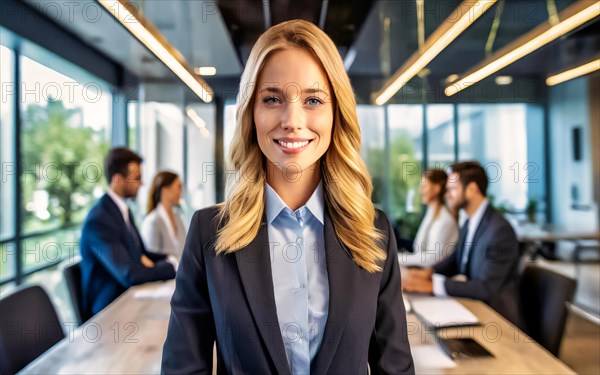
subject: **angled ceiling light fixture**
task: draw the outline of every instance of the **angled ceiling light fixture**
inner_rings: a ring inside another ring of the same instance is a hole
[[[377,105],[382,105],[385,103],[436,57],[440,53],[492,6],[497,0],[485,0],[479,1],[465,0],[459,5],[425,42],[424,46],[413,54],[385,83],[381,89],[372,95],[372,101]]]
[[[207,103],[212,101],[214,93],[210,86],[203,80],[196,75],[183,56],[176,48],[171,45],[155,26],[141,15],[136,9],[135,5],[126,0],[98,0],[101,5],[109,12],[134,36],[142,43],[196,94],[201,99]]]
[[[549,86],[553,86],[582,76],[600,70],[600,58],[597,59],[562,72],[551,76],[546,79],[546,84]]]
[[[575,3],[560,13],[559,18],[561,21],[553,25],[549,20],[515,41],[506,46],[490,56],[463,75],[456,81],[446,87],[445,92],[446,96],[451,96],[495,73],[518,60],[566,34],[600,15],[600,1],[581,0]]]

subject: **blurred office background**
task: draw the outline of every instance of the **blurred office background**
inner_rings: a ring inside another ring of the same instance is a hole
[[[256,0],[192,1],[144,0],[132,1],[136,9],[215,93],[206,103],[134,36],[98,1],[3,0],[1,5],[0,46],[1,82],[1,163],[2,167],[0,240],[1,246],[0,279],[2,296],[21,284],[41,283],[48,289],[63,320],[73,319],[70,304],[58,264],[78,253],[78,237],[84,215],[105,190],[102,161],[109,147],[126,145],[143,155],[143,183],[135,213],[140,224],[150,181],[156,170],[167,168],[180,174],[185,184],[184,209],[188,218],[197,209],[223,201],[228,170],[226,158],[235,123],[235,108],[240,76],[253,43],[267,27],[292,18],[308,19],[323,28],[336,43],[355,91],[363,137],[362,154],[372,174],[375,189],[373,200],[393,220],[399,238],[412,238],[424,213],[418,191],[421,171],[433,167],[446,168],[455,161],[473,159],[484,164],[491,180],[489,192],[491,203],[505,214],[521,236],[553,232],[574,234],[575,239],[523,242],[523,250],[539,261],[579,279],[575,303],[580,326],[566,328],[577,340],[565,343],[566,363],[576,369],[579,347],[598,350],[600,288],[598,240],[584,238],[599,231],[600,173],[600,72],[595,71],[550,87],[547,77],[598,59],[600,51],[600,20],[596,17],[450,97],[444,89],[479,63],[492,61],[497,52],[515,45],[521,37],[548,22],[560,22],[559,14],[579,1],[557,0],[498,1],[382,105],[375,104],[373,95],[418,52],[461,3],[457,0],[417,1],[260,1]]]

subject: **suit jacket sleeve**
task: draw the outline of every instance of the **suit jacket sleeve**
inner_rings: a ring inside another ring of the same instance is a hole
[[[213,346],[216,335],[212,309],[211,307],[204,259],[203,248],[200,238],[201,225],[199,212],[193,215],[176,278],[176,288],[171,301],[171,312],[167,337],[164,344],[162,362],[162,373],[167,374],[185,374],[198,373],[208,374],[212,372],[213,354]]]
[[[387,257],[383,267],[382,276],[378,299],[375,326],[371,337],[369,349],[369,363],[371,374],[414,374],[414,367],[408,339],[406,316],[401,290],[401,280],[398,262],[396,239],[391,225],[383,212],[377,211],[383,216],[382,221],[386,222],[387,228],[385,235],[389,238],[387,250]]]
[[[87,223],[85,228],[86,234],[89,238],[89,244],[94,255],[125,289],[132,286],[152,281],[168,280],[175,277],[175,271],[172,265],[166,262],[156,262],[153,268],[147,268],[142,264],[140,259],[133,259],[126,247],[122,244],[114,234],[114,229],[109,227],[104,220],[94,220]]]
[[[144,252],[144,254],[156,264],[158,262],[168,263],[164,261],[167,257],[168,256],[164,254],[154,253],[149,251],[145,249]]]
[[[433,272],[444,275],[448,277],[454,276],[454,275],[458,274],[458,265],[457,261],[458,255],[458,248],[456,245],[454,249],[449,256],[433,266]]]
[[[450,279],[446,279],[445,284],[446,290],[449,295],[484,300],[489,300],[500,292],[501,288],[509,276],[516,259],[518,259],[518,243],[512,230],[507,223],[498,228],[493,237],[494,241],[483,245],[484,257],[483,264],[478,266],[479,271],[476,276],[465,282],[458,281]]]

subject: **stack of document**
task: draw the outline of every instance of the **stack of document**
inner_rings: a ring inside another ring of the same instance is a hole
[[[157,285],[145,286],[139,290],[135,290],[134,297],[136,299],[170,299],[174,292],[175,286],[175,282],[167,282],[163,283],[157,283]]]
[[[405,309],[405,312],[408,313],[412,311],[411,305],[409,301],[403,293],[402,298],[403,296],[403,301]]]
[[[411,301],[412,309],[420,318],[425,324],[431,327],[446,327],[472,325],[477,325],[479,322],[476,316],[470,311],[457,301],[451,299],[437,298],[425,298],[421,299],[416,299]]]

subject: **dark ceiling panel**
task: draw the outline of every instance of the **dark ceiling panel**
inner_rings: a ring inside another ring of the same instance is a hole
[[[343,47],[347,49],[353,45],[369,14],[374,5],[375,1],[355,0],[351,1],[337,0],[330,0],[328,5],[327,14],[324,31],[331,37],[338,47]]]
[[[273,25],[289,20],[296,19],[302,19],[318,25],[319,23],[319,18],[323,1],[321,0],[307,0],[303,1],[283,0],[275,0],[270,2],[271,20],[270,24]]]
[[[244,66],[249,54],[250,49],[247,46],[252,46],[264,30],[265,21],[263,13],[263,5],[261,0],[237,0],[233,1],[227,0],[218,0],[217,5],[222,16],[241,63]]]
[[[344,52],[354,44],[357,35],[375,2],[371,0],[353,0],[349,1],[337,0],[324,1],[320,0],[297,1],[287,0],[274,0],[268,1],[268,11],[265,11],[263,1],[259,0],[218,0],[217,3],[241,62],[244,65],[254,44],[258,38],[266,29],[266,25],[274,25],[291,19],[304,19],[319,26],[322,14],[326,15],[324,26],[324,30],[332,39],[340,51]],[[269,19],[265,20],[265,13]]]

